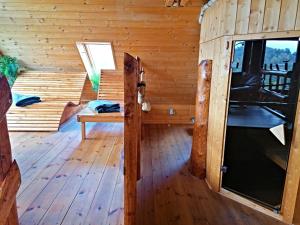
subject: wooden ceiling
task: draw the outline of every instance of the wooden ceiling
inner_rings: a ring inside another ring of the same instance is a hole
[[[123,53],[128,52],[133,55],[140,56],[145,67],[148,84],[148,94],[152,103],[167,104],[194,104],[196,87],[196,81],[200,30],[197,20],[203,0],[190,0],[186,7],[173,8],[165,6],[164,0],[39,0],[0,0],[0,49],[5,54],[17,57],[29,68],[35,70],[68,71],[85,71],[75,44],[78,41],[111,41],[114,47],[118,72],[123,70]]]

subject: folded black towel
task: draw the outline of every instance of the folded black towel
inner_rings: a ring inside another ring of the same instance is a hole
[[[99,113],[107,113],[116,112],[120,112],[120,104],[111,101],[103,100],[97,100],[89,102],[88,106],[94,110],[95,111]]]
[[[41,102],[41,101],[40,97],[36,96],[23,95],[23,94],[14,93],[12,94],[13,98],[13,102],[16,106],[20,107],[24,107],[30,105]]]
[[[120,105],[118,104],[106,104],[102,105],[98,107],[97,108],[98,113],[107,113],[116,112],[120,112]]]

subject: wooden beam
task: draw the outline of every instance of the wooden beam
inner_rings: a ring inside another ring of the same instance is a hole
[[[142,111],[141,104],[137,104],[137,116],[138,114],[137,123],[138,128],[137,131],[137,136],[138,140],[137,147],[137,179],[138,181],[141,177],[141,141],[142,133],[141,135],[142,129]],[[138,65],[138,72],[137,70],[138,78],[138,82],[142,81],[141,80],[140,74],[142,66],[141,65],[141,61],[139,57],[136,58]]]
[[[137,108],[138,110],[137,96],[138,88],[137,90],[138,78],[138,63],[136,59],[127,53],[125,53],[124,58],[124,118],[124,171],[125,175],[124,198],[124,225],[136,225],[136,216],[137,194],[137,180],[138,176],[137,167],[137,160],[138,137],[137,133],[138,125],[138,116]]]
[[[6,78],[2,76],[0,76],[0,182],[3,182],[11,166],[12,162],[11,146],[10,144],[8,131],[7,126],[6,113],[8,109],[12,102],[11,93],[10,89],[7,82]],[[11,225],[17,225],[19,224],[18,220],[17,209],[15,200],[15,196],[13,199],[13,204],[10,211],[9,215],[7,219],[7,223],[2,223],[0,224]]]
[[[7,174],[0,186],[0,224],[5,224],[11,211],[13,205],[14,205],[17,192],[19,189],[21,182],[21,176],[19,168],[16,162],[17,161],[14,161]]]
[[[199,71],[196,101],[195,107],[196,107],[194,128],[192,149],[191,156],[191,173],[199,178],[204,179],[206,175],[206,164],[207,142],[208,119],[209,107],[210,89],[211,85],[212,67],[212,60],[202,60],[199,66]]]
[[[6,78],[0,74],[0,88],[1,86],[0,93],[0,100],[1,98],[0,105],[0,122],[5,117],[6,113],[10,107],[12,103],[12,97],[11,93],[10,88],[9,86]]]

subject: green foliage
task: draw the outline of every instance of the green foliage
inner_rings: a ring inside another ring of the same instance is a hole
[[[266,47],[263,64],[266,64],[268,69],[271,63],[272,64],[274,69],[276,64],[279,65],[280,69],[284,69],[284,63],[288,61],[288,69],[292,71],[293,64],[296,60],[296,52],[292,52],[291,49],[287,48],[283,49],[284,48],[278,48]],[[243,41],[239,42],[236,42],[235,49],[234,57],[232,67],[233,65],[233,71],[236,72],[241,72],[242,68],[243,59],[244,53],[244,46]],[[237,69],[236,67],[237,63],[239,63],[239,67]]]
[[[290,52],[292,51],[288,48],[284,49],[279,49],[267,47],[266,50],[264,64],[270,65],[271,64],[276,65],[274,64],[283,65],[285,61],[288,61],[288,64],[289,70],[292,70],[293,63],[296,61],[296,52]]]
[[[10,86],[11,88],[14,83],[17,77],[18,73],[19,65],[16,58],[13,58],[9,56],[3,55],[1,56],[0,57],[0,73],[4,75],[7,79]]]
[[[91,84],[92,82],[92,87],[95,92],[98,92],[100,80],[100,75],[98,73],[94,73],[90,78]]]

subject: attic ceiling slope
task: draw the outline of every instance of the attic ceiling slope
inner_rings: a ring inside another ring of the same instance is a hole
[[[163,0],[128,0],[124,1],[118,0],[14,0],[0,0],[0,49],[6,54],[17,57],[29,68],[35,70],[68,71],[80,71],[84,70],[75,42],[80,41],[93,41],[112,42],[115,53],[117,70],[122,70],[123,52],[129,52],[134,55],[138,55],[142,58],[146,68],[149,86],[148,93],[152,102],[167,103],[175,102],[179,104],[194,104],[195,87],[197,70],[197,63],[200,31],[197,21],[203,0],[190,0],[187,7],[171,8],[165,7]]]

